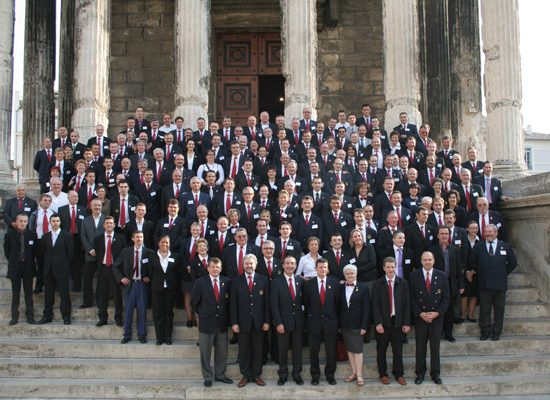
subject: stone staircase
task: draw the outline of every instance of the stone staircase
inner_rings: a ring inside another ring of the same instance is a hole
[[[234,385],[215,384],[209,389],[203,388],[200,370],[196,328],[184,328],[183,310],[177,310],[173,346],[154,346],[154,327],[148,326],[149,343],[141,344],[135,340],[125,345],[121,345],[122,330],[112,324],[99,328],[95,327],[97,309],[76,309],[81,302],[81,294],[73,294],[73,324],[69,326],[62,325],[57,310],[54,317],[57,322],[41,326],[25,324],[24,318],[15,326],[9,327],[10,282],[5,278],[6,262],[2,254],[0,258],[0,398],[118,399],[123,398],[152,399],[256,399],[266,395],[273,399],[306,398],[412,398],[463,399],[470,398],[537,399],[550,398],[550,352],[550,306],[540,301],[540,293],[528,272],[516,272],[511,275],[503,336],[499,342],[480,342],[477,324],[469,323],[455,326],[456,343],[442,342],[442,377],[445,384],[438,386],[427,380],[421,386],[414,385],[414,338],[404,348],[405,376],[410,383],[403,388],[394,382],[386,387],[377,381],[374,340],[365,345],[365,370],[366,384],[364,388],[342,382],[349,373],[348,362],[339,363],[337,370],[338,385],[330,386],[322,381],[318,387],[310,386],[307,348],[304,352],[304,377],[306,384],[300,387],[291,382],[282,387],[276,386],[277,366],[270,362],[263,368],[267,386],[262,389],[252,384],[241,390]],[[35,295],[36,319],[42,316],[43,295]],[[234,363],[228,366],[227,376],[236,379],[240,377],[238,366]],[[234,362],[237,355],[237,346],[229,346],[229,361]]]

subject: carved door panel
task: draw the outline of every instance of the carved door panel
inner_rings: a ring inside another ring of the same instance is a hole
[[[258,76],[218,76],[217,94],[218,98],[217,104],[218,106],[218,121],[221,122],[224,116],[231,116],[233,124],[245,124],[249,115],[258,109]]]

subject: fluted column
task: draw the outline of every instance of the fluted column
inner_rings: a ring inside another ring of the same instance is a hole
[[[24,57],[25,63],[24,69],[23,132],[23,180],[30,184],[37,183],[36,175],[33,169],[33,160],[36,152],[41,146],[42,138],[49,136],[53,138],[54,134],[55,109],[54,104],[55,56],[55,14],[56,0],[27,0],[26,4]]]
[[[14,9],[14,0],[5,0],[0,3],[0,26],[2,26],[0,33],[0,154],[3,154],[0,158],[0,190],[9,190],[14,183],[13,176],[10,171],[10,162],[9,158],[10,150],[11,122],[12,94],[13,70]]]
[[[75,7],[75,53],[74,76],[73,103],[74,108],[72,120],[72,126],[74,130],[78,131],[83,138],[91,137],[94,133],[94,127],[98,124],[102,124],[107,130],[110,101],[109,74],[110,68],[110,20],[111,4],[110,0],[76,0]]]
[[[176,0],[175,30],[176,38],[175,43],[176,75],[175,114],[184,117],[187,126],[196,129],[196,121],[199,116],[208,119],[208,100],[211,70],[210,53],[210,0]]]
[[[64,126],[72,130],[73,100],[74,61],[75,57],[74,49],[75,7],[76,0],[61,0],[60,27],[60,40],[59,59],[58,98],[57,102],[58,110],[58,127]]]
[[[285,78],[285,117],[289,125],[292,118],[302,118],[303,107],[312,107],[312,118],[316,119],[317,87],[317,69],[316,65],[317,53],[317,9],[316,0],[281,0],[282,20],[281,28],[282,50],[283,69],[282,73]]]
[[[422,118],[418,106],[420,98],[419,48],[418,11],[417,0],[383,0],[384,59],[385,66],[384,75],[384,86],[387,108],[385,114],[385,126],[389,129],[399,124],[399,113],[407,112],[410,123],[421,124]]]
[[[524,160],[524,143],[522,131],[522,115],[521,110],[522,98],[521,63],[519,44],[519,27],[518,0],[482,0],[481,6],[483,45],[485,60],[484,84],[487,113],[487,155],[489,160],[493,161],[496,174],[504,178],[511,178],[527,172]]]

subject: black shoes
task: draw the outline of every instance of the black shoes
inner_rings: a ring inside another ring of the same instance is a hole
[[[277,382],[277,385],[280,386],[281,386],[285,385],[286,381],[287,380],[283,378],[279,378]]]
[[[456,342],[456,340],[453,335],[444,335],[444,339],[452,343]]]
[[[101,327],[108,324],[107,321],[100,321],[96,323],[96,327]]]
[[[210,388],[212,385],[212,380],[205,380],[204,382],[204,386],[208,388]]]
[[[415,384],[419,385],[423,383],[424,377],[423,373],[422,375],[417,375],[415,379]]]
[[[331,385],[336,385],[337,383],[335,379],[333,378],[335,377],[330,377],[332,378],[327,378],[327,380],[330,386]]]
[[[432,379],[434,383],[434,384],[441,385],[442,383],[442,381],[440,377],[438,376],[440,375],[434,375],[433,377],[432,375]]]
[[[121,344],[125,344],[131,341],[131,338],[127,337],[125,337],[121,340]]]
[[[491,335],[488,333],[482,333],[480,337],[481,342],[482,341],[485,341],[489,339]]]
[[[163,344],[163,340],[157,340],[156,343],[157,346],[159,346]]]
[[[187,328],[192,328],[193,326],[193,322],[192,320],[188,320],[186,324]]]
[[[93,305],[92,304],[88,304],[84,303],[78,307],[81,309],[84,309],[93,307]]]
[[[36,323],[40,325],[50,323],[52,322],[52,318],[42,317],[42,319],[41,319]]]
[[[115,318],[115,322],[118,327],[122,327],[123,326],[123,322],[122,318]]]
[[[311,383],[311,385],[315,386],[319,385],[319,378],[312,378]]]
[[[27,323],[33,325],[31,324],[36,324],[36,323],[35,319],[31,317],[32,318],[27,318]]]
[[[71,323],[71,319],[69,318],[65,318],[63,324],[66,325],[70,325]]]
[[[500,334],[493,334],[491,338],[492,341],[499,341],[500,339]]]
[[[11,326],[13,326],[17,324],[18,322],[18,320],[13,319],[11,320],[10,320],[8,325]]]
[[[172,345],[172,341],[171,338],[166,338],[164,341],[164,343],[168,345]]]
[[[297,385],[303,385],[304,383],[302,378],[299,374],[298,376],[294,377],[294,380]]]
[[[225,377],[217,379],[216,377],[215,381],[220,382],[226,384],[233,384],[233,380],[229,378]]]
[[[145,337],[140,337],[139,340],[139,342],[143,344],[147,343],[147,341]]]

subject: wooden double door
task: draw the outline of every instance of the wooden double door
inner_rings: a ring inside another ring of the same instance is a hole
[[[217,120],[221,122],[224,115],[232,118],[234,124],[245,124],[249,114],[258,116],[260,111],[269,111],[273,122],[275,115],[281,113],[284,108],[284,79],[281,73],[281,42],[279,33],[242,33],[237,34],[217,34],[217,108],[216,112]]]

